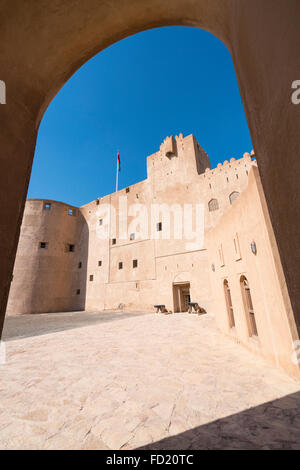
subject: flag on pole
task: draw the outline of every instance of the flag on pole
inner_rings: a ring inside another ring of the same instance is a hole
[[[118,171],[120,171],[121,170],[120,165],[120,158],[119,151],[117,155],[117,159]]]
[[[120,157],[119,152],[118,150],[117,157],[117,164],[116,179],[116,193],[118,190],[118,175],[121,169],[120,166]]]

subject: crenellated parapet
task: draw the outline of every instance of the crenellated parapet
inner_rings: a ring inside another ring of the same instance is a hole
[[[211,178],[216,175],[223,173],[233,173],[239,171],[242,167],[247,168],[253,165],[256,165],[256,160],[252,160],[253,156],[254,156],[254,152],[252,150],[251,154],[247,153],[248,152],[244,153],[243,157],[237,159],[233,157],[229,160],[226,160],[222,163],[218,163],[217,167],[213,168],[206,168],[205,173],[200,177],[207,178]]]

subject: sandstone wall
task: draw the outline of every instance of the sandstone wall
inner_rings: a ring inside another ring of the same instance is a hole
[[[290,324],[289,315],[284,304],[277,253],[277,249],[257,168],[253,167],[250,174],[248,187],[219,222],[217,226],[211,229],[206,235],[210,268],[211,287],[213,291],[213,307],[219,329],[254,352],[262,355],[271,363],[284,369],[293,375],[299,375],[299,369],[292,361],[293,350],[292,345],[293,340],[292,335],[293,325]],[[249,332],[247,305],[243,298],[240,281],[242,276],[246,277],[249,284],[257,327],[258,335],[252,336]],[[228,281],[231,294],[235,327],[230,327],[229,318],[224,291],[224,280]],[[251,243],[255,249],[256,253],[252,252]]]
[[[80,211],[72,206],[57,201],[27,200],[21,231],[8,305],[8,314],[48,312],[55,312],[73,310],[82,310],[85,306],[85,285],[86,279],[88,227]],[[41,243],[46,243],[46,248],[41,248]],[[70,245],[74,246],[74,251],[69,251]]]

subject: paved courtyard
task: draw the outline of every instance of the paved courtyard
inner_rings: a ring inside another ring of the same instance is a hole
[[[0,449],[274,449],[300,449],[300,385],[281,372],[271,368],[263,361],[216,331],[213,317],[182,314],[169,315],[110,313],[76,313],[48,314],[33,316],[7,317],[4,334],[7,353],[7,363],[0,366]]]

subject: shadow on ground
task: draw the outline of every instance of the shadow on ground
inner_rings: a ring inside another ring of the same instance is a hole
[[[180,434],[172,436],[139,448],[137,450],[213,450],[260,450],[267,449],[274,450],[278,449],[283,450],[300,450],[300,392],[278,399],[227,417],[189,430]]]
[[[106,312],[64,312],[60,313],[34,314],[29,315],[7,316],[5,320],[2,338],[5,341],[10,341],[24,338],[37,336],[88,326],[95,324],[104,323],[121,320],[131,317],[145,315],[145,313]]]

